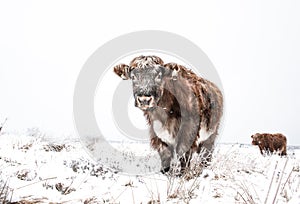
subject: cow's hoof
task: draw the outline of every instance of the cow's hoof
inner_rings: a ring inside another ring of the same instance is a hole
[[[165,174],[169,172],[170,171],[170,167],[165,167],[167,168],[162,168],[161,171],[161,173]]]

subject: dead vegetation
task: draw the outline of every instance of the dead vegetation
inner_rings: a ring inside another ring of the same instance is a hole
[[[48,143],[38,139],[31,139],[17,142],[14,147],[10,147],[11,152],[17,153],[23,157],[11,154],[6,154],[3,150],[0,159],[0,203],[49,203],[53,202],[66,203],[141,203],[188,203],[193,201],[197,203],[209,203],[213,201],[220,202],[225,201],[231,203],[268,203],[272,202],[283,203],[291,202],[300,191],[300,171],[299,158],[292,152],[288,159],[279,157],[275,155],[262,157],[256,150],[256,154],[247,154],[248,148],[234,145],[230,148],[217,148],[212,157],[212,161],[203,165],[202,161],[206,159],[201,154],[193,158],[190,165],[182,171],[174,161],[174,169],[167,174],[157,174],[134,177],[120,174],[112,171],[86,157],[73,155],[78,152],[78,148],[70,144]],[[34,191],[29,191],[34,188],[40,191],[56,195],[58,199],[41,196]],[[93,188],[88,195],[80,197],[85,188]],[[25,155],[31,155],[30,160],[32,164],[28,165],[29,160],[22,160]],[[58,168],[56,175],[50,173]],[[22,191],[31,193],[30,195],[21,193]],[[22,196],[14,197],[14,193]],[[48,148],[47,152],[44,147]]]
[[[5,181],[1,181],[0,179],[0,203],[7,203],[11,202],[13,193],[12,189],[9,188],[9,186],[8,179]]]

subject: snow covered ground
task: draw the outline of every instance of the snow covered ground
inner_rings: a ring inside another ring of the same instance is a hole
[[[212,164],[204,170],[200,176],[189,180],[177,177],[164,175],[160,173],[135,176],[123,174],[117,171],[108,169],[104,166],[93,161],[83,148],[81,143],[75,139],[70,139],[58,142],[47,140],[43,135],[36,132],[23,134],[1,133],[0,138],[0,201],[7,200],[18,203],[130,203],[266,203],[300,203],[300,147],[288,147],[288,157],[280,157],[276,155],[264,156],[260,154],[257,146],[238,144],[218,144],[213,156]],[[136,149],[135,144],[120,144],[128,151]],[[139,148],[148,150],[149,144],[139,144]],[[154,154],[149,149],[149,155]]]

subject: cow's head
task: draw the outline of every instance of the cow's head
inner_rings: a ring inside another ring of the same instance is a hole
[[[135,106],[141,109],[141,110],[148,111],[152,110],[157,107],[157,105],[163,94],[165,80],[171,79],[172,75],[172,70],[163,66],[159,65],[147,65],[143,67],[132,67],[123,64],[115,66],[114,71],[117,75],[126,80],[130,79],[132,81],[133,89],[133,93],[135,101]]]
[[[252,145],[259,145],[261,142],[261,135],[257,133],[251,136],[252,140]]]
[[[130,72],[130,79],[132,80],[133,88],[133,92],[135,100],[135,106],[143,110],[150,110],[156,107],[162,95],[164,90],[163,87],[164,81],[167,75],[168,70],[165,68],[161,66],[155,65],[157,66],[149,66],[135,69]]]
[[[154,55],[146,56],[141,55],[141,56],[136,57],[128,64],[130,65],[122,64],[118,65],[114,67],[114,72],[124,80],[132,80],[133,88],[133,92],[135,100],[135,106],[136,106],[145,111],[154,109],[157,105],[163,94],[165,81],[170,79],[177,80],[178,73],[180,70],[180,66],[174,63],[164,64],[162,59]]]

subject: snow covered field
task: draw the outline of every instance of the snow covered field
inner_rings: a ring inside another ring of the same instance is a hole
[[[19,203],[136,203],[270,203],[300,203],[300,147],[288,147],[288,157],[281,158],[277,155],[267,156],[261,156],[257,146],[238,144],[219,144],[214,152],[212,164],[204,170],[200,176],[187,181],[178,177],[164,175],[160,173],[136,176],[128,175],[108,169],[104,166],[93,161],[85,151],[80,142],[75,139],[71,139],[59,142],[48,141],[43,135],[36,132],[23,134],[1,133],[0,138],[0,201],[9,201]],[[127,151],[136,150],[135,144],[122,144]],[[139,144],[139,149],[144,149],[149,155],[153,154],[146,144]]]

